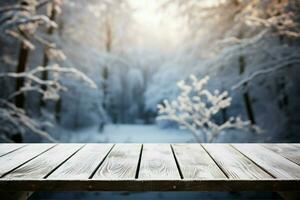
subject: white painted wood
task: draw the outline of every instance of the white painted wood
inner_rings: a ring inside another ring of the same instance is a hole
[[[249,180],[254,179],[272,179],[272,178],[269,174],[264,171],[251,161],[227,144],[203,144],[203,146],[208,152],[219,166],[220,166],[230,179],[245,179]]]
[[[0,144],[0,156],[2,156],[20,148],[26,145],[24,144],[17,144],[3,143],[5,144]]]
[[[12,152],[4,156],[0,157],[0,176],[2,176],[8,172],[21,165],[27,161],[44,152],[55,145],[56,144],[31,144]]]
[[[73,154],[81,147],[84,145],[82,144],[58,144],[58,145],[52,148],[46,152],[30,161],[15,170],[4,176],[4,179],[41,179],[43,178],[58,166],[66,160]]]
[[[300,165],[300,145],[298,144],[263,144],[264,147],[269,149],[292,161],[299,165]]]
[[[215,190],[222,191],[239,191],[252,190],[259,191],[263,190],[274,191],[296,191],[300,189],[299,166],[290,160],[297,157],[297,148],[287,146],[277,147],[264,148],[268,144],[203,144],[203,147],[197,144],[145,144],[141,155],[141,144],[117,144],[114,148],[109,144],[88,144],[79,150],[81,144],[61,144],[54,146],[56,144],[26,144],[22,148],[14,150],[0,157],[0,172],[2,176],[0,180],[0,192],[15,191],[57,190],[74,191],[88,190],[109,191],[117,191],[121,190],[136,191],[209,191]],[[218,169],[218,167],[232,179],[222,178],[222,174]],[[272,178],[271,174],[277,178]],[[93,175],[93,179],[88,179]],[[285,157],[290,156],[289,160]]]
[[[142,154],[139,173],[138,178],[140,180],[146,179],[147,180],[155,180],[159,179],[163,180],[165,179],[170,180],[174,180],[181,179],[171,148],[170,144],[144,144]]]
[[[107,154],[113,145],[111,144],[87,144],[78,152],[52,173],[47,179],[53,179],[66,180],[79,179],[77,180],[84,179],[88,179],[96,169],[96,167],[100,164]]]
[[[262,145],[258,144],[233,144],[233,146],[248,157],[254,162],[256,163],[274,176],[278,179],[300,179],[300,166],[292,162],[285,158],[270,150],[263,147]]]
[[[135,179],[135,176],[138,164],[141,147],[141,144],[116,144],[108,155],[107,157],[96,172],[92,178],[93,179],[103,179],[116,180]]]
[[[181,170],[184,179],[225,179],[227,178],[216,164],[201,146],[200,144],[173,144],[172,146]]]

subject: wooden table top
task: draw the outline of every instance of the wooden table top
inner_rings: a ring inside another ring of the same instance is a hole
[[[247,190],[266,191],[279,191],[300,190],[300,144],[167,144],[163,143],[153,144],[96,144],[92,143],[86,144],[77,143],[67,144],[50,144],[0,144],[0,191],[87,191],[91,190],[98,191],[243,191]]]

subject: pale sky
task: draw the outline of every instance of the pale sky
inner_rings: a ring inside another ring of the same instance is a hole
[[[172,5],[165,9],[163,9],[161,5],[163,1],[159,0],[129,0],[133,8],[135,9],[134,18],[137,23],[137,27],[136,27],[140,34],[139,43],[145,47],[145,45],[154,47],[166,48],[173,48],[179,44],[184,39],[187,30],[186,23],[184,23],[184,19],[178,15],[178,11],[176,6]]]

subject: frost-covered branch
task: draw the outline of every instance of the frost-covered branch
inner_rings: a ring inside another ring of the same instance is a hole
[[[86,83],[92,88],[97,88],[97,85],[88,77],[80,71],[74,68],[69,68],[61,67],[55,63],[55,65],[44,67],[40,66],[28,72],[18,73],[10,72],[12,73],[1,73],[0,78],[6,77],[15,78],[21,78],[25,79],[25,83],[23,87],[18,91],[15,92],[9,97],[12,98],[22,93],[30,91],[34,91],[39,93],[43,95],[43,100],[57,100],[59,97],[59,91],[67,91],[67,88],[59,82],[59,77],[63,74],[67,75],[71,75],[77,79],[81,80],[81,81]],[[54,80],[44,80],[39,77],[39,74],[45,71],[54,73]],[[48,89],[42,90],[40,86],[42,86]]]
[[[248,38],[243,38],[243,39],[235,37],[226,38],[221,40],[217,41],[217,45],[219,46],[223,46],[234,45],[232,49],[230,50],[233,51],[239,49],[246,48],[252,45],[256,44],[266,36],[269,31],[268,29],[263,29],[262,31],[252,37]]]
[[[296,58],[292,59],[289,58],[289,59],[278,61],[277,61],[270,63],[264,63],[264,66],[273,66],[268,68],[258,67],[262,69],[256,71],[249,75],[244,78],[232,87],[232,90],[238,89],[247,83],[258,77],[262,75],[266,75],[275,71],[277,71],[285,68],[291,66],[289,65],[300,63],[300,58]]]
[[[247,23],[251,25],[261,25],[267,28],[274,28],[280,34],[285,35],[291,37],[300,37],[299,28],[299,23],[295,18],[294,14],[291,12],[286,12],[288,13],[283,13],[279,15],[275,15],[268,18],[263,18],[251,15],[246,17]]]
[[[2,124],[2,126],[0,126],[0,134],[2,138],[6,138],[6,140],[8,139],[10,135],[17,134],[15,133],[24,135],[28,131],[41,136],[42,137],[52,142],[56,142],[56,140],[50,136],[47,132],[41,130],[40,123],[28,117],[23,109],[18,108],[13,104],[3,99],[0,99],[0,124]]]
[[[217,113],[231,105],[231,99],[227,91],[220,93],[218,90],[211,92],[204,87],[208,83],[209,77],[207,76],[199,80],[194,75],[190,75],[190,83],[183,81],[179,81],[177,85],[180,89],[180,93],[176,100],[169,102],[168,100],[164,100],[163,104],[158,104],[158,109],[159,113],[158,120],[168,120],[176,122],[180,127],[190,130],[198,142],[213,142],[219,135],[223,131],[227,129],[243,129],[251,127],[250,121],[242,121],[240,117],[231,117],[222,124],[218,124],[214,119]]]
[[[42,67],[38,67],[30,71],[21,73],[1,73],[0,78],[4,78],[7,77],[16,79],[21,78],[25,80],[25,84],[20,89],[9,96],[9,100],[20,94],[29,92],[33,91],[42,94],[44,100],[58,100],[60,91],[67,91],[68,88],[61,84],[59,80],[61,75],[70,75],[84,82],[89,86],[93,88],[97,88],[96,84],[89,78],[84,74],[78,70],[74,68],[67,68],[59,67],[59,65],[51,65],[53,66]],[[0,124],[3,124],[0,128],[0,136],[4,139],[15,133],[24,135],[27,131],[36,134],[37,134],[50,141],[55,141],[49,134],[41,129],[41,123],[31,118],[27,115],[23,109],[18,108],[13,104],[4,99],[0,99]],[[53,80],[44,80],[39,77],[39,74],[45,71],[53,73]],[[45,86],[46,90],[41,89],[41,86]]]
[[[60,10],[61,0],[41,1],[39,2],[35,0],[24,0],[23,4],[15,4],[7,6],[0,8],[0,31],[13,37],[19,40],[25,44],[29,49],[34,49],[33,42],[30,40],[35,40],[40,43],[47,46],[51,43],[40,37],[38,37],[36,31],[39,26],[51,27],[56,28],[58,27],[56,23],[49,18],[48,16],[39,14],[36,12],[39,7],[50,3],[54,3],[53,4],[56,10]]]
[[[61,5],[63,0],[40,0],[37,5],[36,8],[38,9],[48,4],[53,3],[57,6],[60,6]]]
[[[2,23],[1,29],[4,30],[12,29],[12,28],[24,25],[34,25],[32,24],[39,25],[44,25],[47,27],[52,27],[57,28],[57,24],[49,19],[47,16],[43,15],[36,15],[34,16],[23,16],[13,20],[7,20],[7,22],[3,24]],[[32,28],[34,27],[29,27]],[[28,26],[27,28],[29,28]]]

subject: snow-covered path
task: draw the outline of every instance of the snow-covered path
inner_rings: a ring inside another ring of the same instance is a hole
[[[55,137],[61,142],[94,142],[117,143],[123,143],[121,142],[130,143],[176,143],[195,142],[192,134],[186,131],[173,128],[162,129],[155,125],[133,125],[122,124],[118,125],[105,125],[103,132],[99,132],[98,127],[94,126],[89,128],[75,130],[69,130],[58,128],[51,131]]]
[[[187,131],[174,128],[161,128],[155,124],[151,125],[122,124],[110,124],[105,126],[102,132],[99,131],[97,126],[88,127],[75,130],[71,130],[58,127],[49,130],[50,134],[60,142],[73,142],[98,143],[96,142],[105,143],[187,143],[196,142],[196,141],[191,133]],[[264,135],[256,135],[249,133],[241,131],[228,131],[225,133],[221,133],[219,138],[214,142],[264,142],[263,137],[259,138],[259,137]]]

